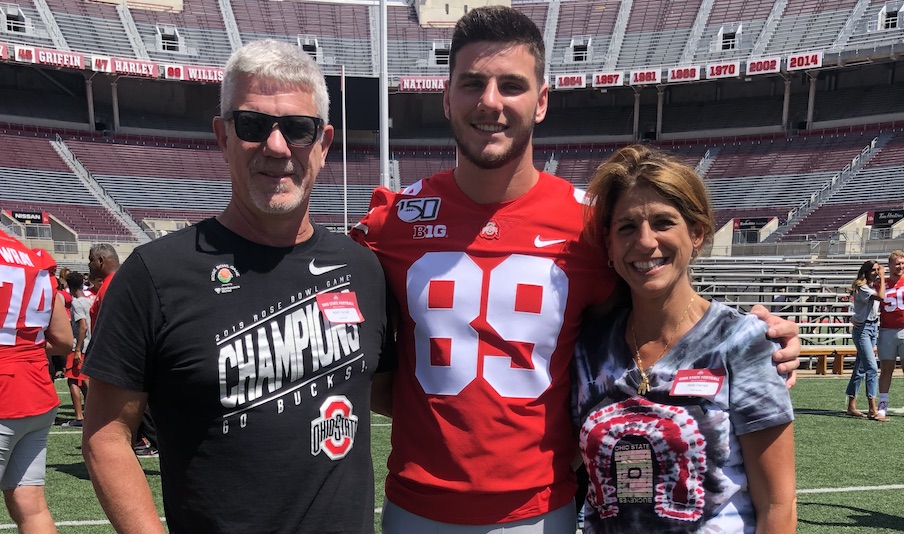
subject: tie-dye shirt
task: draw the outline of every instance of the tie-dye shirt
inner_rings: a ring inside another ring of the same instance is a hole
[[[770,354],[778,347],[765,337],[765,324],[753,316],[745,315],[714,301],[705,314],[647,373],[651,389],[645,397],[636,393],[641,378],[625,336],[628,311],[620,310],[599,321],[586,321],[575,352],[572,410],[575,424],[580,427],[580,447],[590,478],[585,519],[585,534],[620,532],[739,532],[755,532],[755,514],[748,488],[738,436],[793,421],[793,410],[783,378],[776,371]],[[711,397],[672,395],[677,370],[711,369],[714,376],[725,375],[717,392]]]

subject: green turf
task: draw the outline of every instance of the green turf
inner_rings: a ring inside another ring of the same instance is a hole
[[[844,417],[846,376],[820,378],[802,378],[791,392],[796,414],[795,427],[798,489],[838,489],[827,493],[799,493],[799,533],[877,534],[902,532],[904,523],[904,490],[886,488],[856,491],[851,488],[904,484],[900,472],[904,461],[904,413],[892,413],[892,423],[883,423]],[[46,495],[61,534],[95,534],[112,532],[110,525],[72,525],[67,522],[100,521],[105,519],[94,493],[80,454],[80,432],[55,426],[49,439]],[[375,502],[378,508],[382,506],[386,458],[389,452],[389,430],[387,418],[376,416],[372,433],[376,488]],[[159,463],[157,459],[142,459],[161,514]],[[57,381],[57,389],[61,394],[60,421],[73,417],[65,382]],[[904,379],[896,377],[892,386],[892,407],[904,405]],[[11,521],[5,510],[0,506],[0,526],[12,533]],[[865,398],[861,398],[860,407],[865,410]],[[375,531],[380,532],[378,513]]]

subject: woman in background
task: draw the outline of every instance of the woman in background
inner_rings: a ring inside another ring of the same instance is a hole
[[[878,382],[878,369],[875,352],[878,335],[879,304],[885,293],[885,269],[878,261],[867,260],[860,268],[850,290],[853,302],[852,335],[858,353],[846,392],[848,398],[846,414],[855,417],[868,417],[856,408],[856,397],[861,381],[865,376],[865,386],[868,402],[870,419],[888,423],[889,418],[879,412],[877,408]]]
[[[630,288],[631,307],[596,321],[587,319],[576,349],[573,414],[580,431],[580,448],[590,476],[584,532],[743,532],[794,533],[797,525],[792,412],[789,394],[769,355],[776,349],[761,321],[699,296],[689,281],[689,265],[714,233],[714,220],[705,187],[693,170],[673,158],[637,144],[620,150],[599,167],[587,191],[595,203],[588,231],[607,246],[611,264]]]

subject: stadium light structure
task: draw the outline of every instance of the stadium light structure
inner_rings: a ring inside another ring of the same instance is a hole
[[[389,103],[388,92],[388,26],[387,5],[386,0],[380,0],[380,74],[379,81],[380,103],[379,135],[380,145],[380,186],[390,187],[389,156],[389,112],[388,107]]]

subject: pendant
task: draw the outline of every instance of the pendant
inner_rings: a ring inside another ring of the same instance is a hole
[[[637,389],[637,393],[644,396],[648,393],[649,389],[649,383],[646,376],[644,376],[639,384]]]

